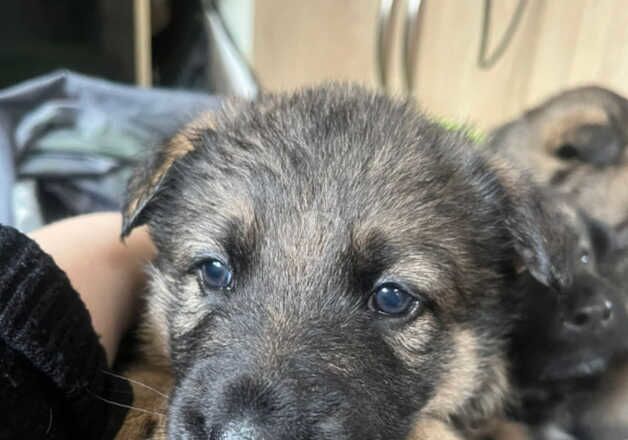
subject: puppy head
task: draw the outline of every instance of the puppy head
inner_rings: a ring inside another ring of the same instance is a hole
[[[471,416],[474,410],[493,411],[505,386],[501,343],[508,326],[509,299],[506,294],[519,253],[538,277],[548,283],[562,278],[547,250],[545,224],[534,220],[533,196],[524,191],[514,198],[504,172],[497,172],[457,134],[446,131],[421,117],[410,102],[397,102],[352,86],[325,86],[285,96],[265,96],[253,103],[242,103],[191,124],[163,147],[134,177],[124,215],[123,235],[139,224],[147,223],[160,254],[153,266],[149,315],[164,351],[170,358],[177,378],[169,409],[169,432],[174,437],[228,439],[403,439],[421,413],[438,418]]]
[[[570,282],[553,291],[530,277],[522,276],[519,288],[522,294],[523,312],[515,331],[514,354],[517,376],[524,387],[542,386],[547,388],[551,382],[571,381],[601,374],[605,371],[612,360],[625,354],[628,349],[624,336],[628,330],[628,319],[626,315],[625,296],[610,273],[617,263],[612,261],[615,252],[615,236],[612,230],[600,222],[587,216],[564,197],[555,195],[556,208],[554,219],[566,229],[566,239],[563,245],[569,255]]]

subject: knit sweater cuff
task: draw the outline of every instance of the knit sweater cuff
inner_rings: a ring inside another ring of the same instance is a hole
[[[14,229],[0,225],[0,310],[0,337],[14,350],[21,353],[59,388],[69,405],[81,412],[81,408],[90,407],[90,417],[76,420],[77,426],[90,431],[91,415],[97,413],[95,406],[103,405],[95,396],[102,396],[106,382],[102,371],[106,366],[105,354],[93,329],[88,311],[66,276],[48,255],[41,250],[36,243]],[[106,412],[103,406],[100,418]]]

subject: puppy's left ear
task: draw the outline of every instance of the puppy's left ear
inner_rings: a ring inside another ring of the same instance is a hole
[[[166,143],[151,153],[144,163],[137,166],[129,181],[127,188],[127,196],[122,210],[123,220],[121,238],[128,236],[133,229],[146,223],[148,219],[147,215],[151,205],[162,190],[175,163],[194,149],[194,145],[190,140],[189,129],[183,129]]]

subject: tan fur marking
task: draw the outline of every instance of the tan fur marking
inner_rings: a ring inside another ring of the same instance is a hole
[[[150,281],[150,294],[147,300],[147,307],[143,317],[139,331],[142,350],[146,357],[150,359],[151,364],[163,365],[168,366],[170,357],[169,338],[166,311],[168,307],[168,284],[164,277],[153,265],[147,267],[148,278]]]
[[[173,383],[172,376],[169,370],[153,366],[148,362],[144,360],[125,372],[124,376],[131,379],[130,384],[133,391],[133,399],[132,406],[141,410],[130,409],[126,415],[123,425],[116,435],[115,440],[150,439],[166,439],[166,419],[165,415],[167,411],[168,399],[159,393],[168,395]],[[145,384],[159,392],[155,392],[137,383]]]
[[[453,428],[441,420],[425,417],[426,418],[421,418],[417,421],[413,430],[406,440],[462,440],[463,438],[455,432]]]
[[[488,437],[494,440],[533,440],[526,426],[522,423],[500,420],[495,422],[488,428],[491,430],[484,430],[481,436],[476,434],[475,438],[484,438]]]
[[[604,125],[609,123],[608,116],[606,112],[601,108],[597,107],[580,107],[578,108],[557,109],[554,114],[548,116],[543,122],[540,128],[541,137],[546,153],[553,155],[556,149],[562,144],[565,133],[582,125],[591,124],[597,124]]]
[[[456,354],[451,364],[446,367],[445,375],[436,389],[436,393],[426,405],[422,412],[440,418],[447,418],[458,411],[468,399],[472,397],[478,384],[477,379],[480,375],[477,343],[474,335],[467,330],[454,331],[454,350]]]
[[[421,412],[442,419],[447,419],[453,415],[464,415],[467,420],[490,417],[501,413],[505,394],[508,388],[508,381],[505,364],[502,360],[496,357],[489,359],[481,359],[478,351],[477,336],[466,330],[458,330],[454,342],[456,357],[446,369],[446,373],[437,387],[436,393]],[[476,408],[474,414],[467,414],[468,410],[467,405],[473,398]],[[482,391],[482,395],[478,395],[482,385],[486,388]]]
[[[164,155],[163,162],[159,165],[133,200],[129,204],[125,215],[130,216],[137,210],[139,205],[143,199],[161,180],[176,160],[177,160],[194,150],[194,145],[190,142],[190,138],[196,131],[212,129],[214,126],[211,113],[207,112],[202,114],[197,118],[172,137],[163,150]]]

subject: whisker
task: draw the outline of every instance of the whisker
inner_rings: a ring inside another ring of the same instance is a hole
[[[47,429],[45,433],[47,435],[49,434],[52,428],[53,424],[53,410],[54,409],[50,408],[49,419],[49,423]]]
[[[165,414],[150,410],[120,403],[102,397],[94,393],[89,390],[86,390],[95,397],[104,402],[112,405],[128,409],[146,413],[160,417],[165,417]]]
[[[104,373],[113,377],[126,380],[132,383],[140,386],[152,391],[168,400],[168,396],[164,393],[148,385],[136,380],[120,375],[110,372],[106,370],[102,370],[103,372]]]

